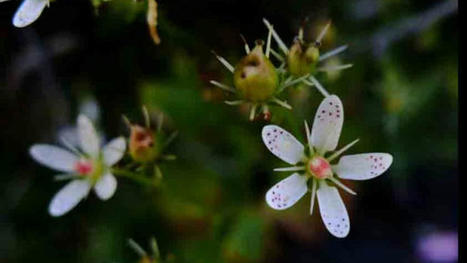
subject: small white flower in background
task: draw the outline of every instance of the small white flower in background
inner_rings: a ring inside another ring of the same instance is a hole
[[[331,166],[330,162],[355,144],[357,140],[326,156],[325,154],[336,149],[342,128],[343,122],[343,108],[342,103],[336,95],[330,95],[322,101],[315,116],[311,134],[305,121],[305,126],[307,134],[308,145],[306,149],[298,140],[285,130],[275,125],[268,125],[263,128],[262,133],[263,142],[272,153],[284,161],[295,166],[273,169],[277,171],[300,171],[304,174],[295,173],[276,184],[266,194],[266,203],[275,210],[282,210],[291,207],[310,190],[311,194],[311,203],[310,214],[312,214],[316,195],[318,200],[321,217],[326,227],[331,234],[340,238],[346,237],[351,229],[347,211],[336,187],[328,185],[329,182],[352,194],[356,193],[341,183],[337,178],[356,180],[365,180],[375,178],[387,170],[392,163],[393,157],[387,153],[372,153],[349,155],[343,156],[337,164]]]
[[[14,26],[19,27],[25,27],[29,25],[39,18],[44,8],[49,5],[49,0],[24,0],[14,15],[12,22]],[[8,0],[0,0],[1,3]]]
[[[55,146],[44,144],[35,144],[30,149],[31,156],[38,162],[53,169],[65,173],[56,177],[59,179],[73,179],[69,183],[62,188],[54,197],[49,206],[49,213],[53,216],[60,216],[66,213],[76,206],[79,202],[87,196],[92,188],[101,200],[106,200],[112,197],[115,192],[117,185],[116,179],[110,170],[111,166],[117,163],[124,155],[126,148],[126,142],[123,137],[119,137],[112,140],[101,149],[98,135],[90,119],[84,115],[78,116],[78,135],[82,153],[73,147],[69,145],[71,151]]]

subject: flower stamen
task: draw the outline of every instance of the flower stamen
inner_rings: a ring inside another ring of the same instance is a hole
[[[281,106],[289,110],[293,109],[292,108],[292,106],[291,106],[287,103],[284,101],[282,101],[277,98],[273,98],[272,101]]]
[[[297,171],[301,171],[305,170],[305,166],[294,166],[290,167],[285,167],[279,168],[275,168],[274,171],[279,172]]]
[[[336,178],[330,177],[331,178],[327,178],[331,181],[336,185],[347,192],[353,195],[357,195],[357,193],[349,188],[343,184],[338,180]]]
[[[310,215],[314,214],[313,213],[313,210],[316,196],[317,184],[315,179],[313,177],[312,179],[312,183],[311,198]]]
[[[359,139],[356,139],[339,150],[337,151],[328,158],[327,157],[328,162],[330,162],[339,156],[344,152],[347,150],[359,141]]]

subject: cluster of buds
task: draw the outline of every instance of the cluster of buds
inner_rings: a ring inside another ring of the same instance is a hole
[[[272,26],[265,18],[263,21],[268,30],[268,34],[265,51],[263,51],[264,41],[258,39],[255,43],[255,47],[251,51],[247,42],[243,37],[246,56],[239,61],[235,67],[230,64],[226,59],[214,53],[217,58],[229,71],[233,73],[233,87],[211,80],[210,83],[230,93],[236,94],[237,99],[224,102],[229,105],[238,105],[246,103],[251,104],[249,119],[253,121],[257,113],[257,109],[261,107],[265,120],[270,120],[271,115],[269,109],[269,104],[278,105],[290,110],[292,107],[286,101],[279,99],[280,94],[287,88],[298,85],[315,86],[323,96],[330,96],[315,76],[318,71],[333,71],[345,69],[353,66],[350,64],[327,67],[320,66],[320,62],[338,54],[345,50],[347,46],[341,46],[320,56],[320,50],[321,42],[331,24],[328,23],[313,42],[305,42],[303,35],[303,25],[299,30],[298,34],[290,48],[286,46]],[[277,68],[270,60],[270,55],[274,56],[281,64]],[[280,50],[279,52],[274,50],[271,46],[272,39],[274,39]]]

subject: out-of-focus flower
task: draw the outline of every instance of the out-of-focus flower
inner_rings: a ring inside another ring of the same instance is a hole
[[[123,116],[126,123],[130,130],[129,147],[129,151],[131,156],[135,162],[145,164],[151,163],[164,160],[174,160],[176,156],[170,155],[164,155],[163,150],[174,140],[178,133],[174,132],[167,137],[162,133],[163,115],[160,114],[156,129],[152,129],[150,123],[150,118],[148,110],[143,105],[143,113],[145,120],[145,126],[131,123],[127,117]]]
[[[163,175],[159,166],[163,161],[172,161],[176,159],[175,155],[165,153],[166,148],[171,144],[178,134],[176,131],[167,136],[162,130],[163,122],[163,117],[162,112],[159,116],[156,129],[151,128],[151,121],[147,108],[143,106],[142,108],[145,121],[145,126],[131,123],[129,119],[125,116],[122,117],[130,130],[129,147],[129,153],[133,161],[127,169],[122,170],[114,169],[115,174],[118,175],[122,174],[148,185],[157,186],[161,182]],[[147,175],[153,175],[148,178]]]
[[[25,27],[29,25],[39,18],[44,8],[49,5],[49,0],[24,0],[14,15],[12,22],[14,26],[19,27]],[[8,0],[0,0],[1,3]]]
[[[417,253],[418,257],[422,262],[431,263],[452,263],[457,262],[458,258],[458,233],[451,231],[436,231],[422,236],[418,239],[417,246]]]
[[[31,147],[29,151],[31,156],[38,162],[50,168],[65,173],[56,177],[59,179],[71,179],[71,181],[56,194],[49,205],[49,213],[53,216],[59,216],[63,215],[72,209],[83,199],[88,195],[92,187],[97,195],[101,200],[107,200],[112,197],[115,192],[117,185],[116,179],[109,169],[118,162],[124,155],[126,148],[125,138],[121,137],[112,140],[100,150],[100,140],[92,123],[89,118],[84,115],[79,115],[77,122],[79,140],[82,152],[69,145],[71,151],[55,146],[44,144],[36,144]]]
[[[305,121],[305,126],[307,134],[308,147],[304,147],[298,140],[285,130],[275,125],[266,125],[262,131],[262,139],[269,150],[280,159],[295,166],[275,169],[275,171],[302,171],[302,174],[295,173],[276,184],[266,194],[266,202],[272,208],[278,210],[286,209],[294,205],[306,192],[311,191],[311,203],[310,214],[312,214],[316,195],[318,200],[321,217],[326,227],[331,234],[340,238],[346,237],[351,229],[347,211],[336,187],[329,186],[328,181],[350,193],[356,193],[340,182],[337,178],[356,180],[367,180],[377,177],[387,170],[392,163],[393,157],[387,153],[368,153],[342,156],[337,164],[331,165],[331,162],[356,143],[356,140],[327,156],[325,154],[336,149],[343,125],[343,108],[341,100],[335,94],[325,98],[321,103],[316,113],[311,133]]]

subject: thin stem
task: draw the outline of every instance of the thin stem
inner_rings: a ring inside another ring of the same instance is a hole
[[[336,55],[342,52],[347,49],[348,45],[345,45],[341,46],[325,53],[323,54],[319,57],[319,61],[322,61],[326,59]]]
[[[356,139],[339,150],[334,153],[329,157],[327,158],[328,162],[330,162],[339,156],[344,152],[347,150],[359,141],[359,139]]]
[[[111,170],[112,174],[116,175],[117,176],[125,177],[133,180],[144,185],[152,186],[155,187],[159,185],[154,182],[155,181],[150,180],[150,179],[130,171],[121,170],[114,168],[112,169]]]
[[[130,238],[128,241],[128,245],[141,257],[146,257],[147,255],[146,251],[138,244],[132,239]]]
[[[211,80],[210,83],[224,90],[232,93],[236,93],[236,90],[233,88],[229,86],[213,80]]]
[[[155,237],[152,237],[150,242],[150,246],[153,253],[153,257],[157,259],[161,258],[160,257],[160,253],[157,241]]]
[[[163,177],[162,173],[158,165],[154,165],[154,173],[157,180],[160,181]]]
[[[271,47],[270,51],[273,56],[281,62],[285,61],[284,60],[284,58],[277,52],[273,49]]]
[[[255,116],[257,105],[258,104],[253,104],[251,107],[250,111],[249,120],[252,121],[253,121]]]
[[[299,30],[298,35],[298,39],[301,41],[299,42],[303,42],[303,36],[304,32],[303,27],[300,27]]]
[[[312,183],[311,198],[310,215],[312,215],[313,214],[314,206],[316,195],[317,186],[316,179],[312,178],[311,177]]]
[[[328,22],[319,35],[316,40],[316,42],[320,43],[324,37],[331,23],[332,22]]]
[[[178,131],[175,131],[171,133],[171,134],[163,145],[162,148],[164,149],[169,145],[171,144],[174,139],[178,136]]]
[[[320,67],[317,69],[318,71],[323,72],[336,71],[345,69],[349,68],[353,66],[353,64],[346,64],[342,65],[336,65],[332,66]]]
[[[290,76],[284,81],[284,85],[286,85],[293,80],[293,76]]]
[[[284,43],[280,38],[273,28],[269,21],[264,18],[263,17],[263,22],[266,26],[267,27],[272,31],[272,35],[277,43],[278,43],[279,47],[284,53],[284,54],[288,54],[288,49],[286,45]]]
[[[241,34],[240,35],[240,36],[244,43],[244,46],[246,54],[249,54],[250,53],[250,49],[245,37]]]
[[[269,109],[269,108],[267,104],[263,104],[262,107],[263,114],[268,114],[270,112]]]
[[[324,97],[328,97],[329,95],[329,94],[319,82],[314,76],[310,76],[310,79],[318,90],[319,91],[322,93]]]
[[[349,193],[353,195],[357,195],[356,192],[355,192],[340,182],[340,181],[333,177],[331,177],[327,178],[339,187]]]
[[[273,27],[271,26],[269,29],[267,40],[266,50],[265,55],[268,59],[269,57],[269,56],[271,48],[271,40]]]
[[[284,101],[279,100],[279,99],[274,97],[272,100],[272,101],[281,106],[287,109],[291,110],[292,108],[292,106],[291,106]]]
[[[310,155],[312,155],[314,153],[313,148],[311,142],[311,135],[309,127],[307,122],[306,120],[304,121],[306,133],[308,146],[309,147]]]
[[[244,101],[242,100],[237,100],[233,101],[224,101],[224,103],[226,103],[228,105],[232,106],[236,106],[244,103]]]
[[[164,115],[162,114],[160,114],[158,120],[157,128],[157,132],[160,133],[162,129],[164,119]]]
[[[129,129],[131,128],[131,123],[128,118],[124,115],[122,113],[122,118],[124,122]]]
[[[168,155],[163,155],[162,154],[161,159],[167,161],[171,161],[176,160],[176,156],[172,154],[166,154]]]
[[[143,104],[142,108],[143,116],[144,116],[145,124],[146,128],[150,128],[150,118],[149,113],[146,107]]]
[[[303,82],[303,80],[307,79],[310,75],[309,74],[305,75],[301,77],[300,77],[288,82],[287,84],[286,82],[282,88],[282,90],[290,86],[292,86],[298,83]]]
[[[213,51],[212,52],[216,57],[227,69],[233,73],[234,72],[234,68],[227,60],[222,57],[218,55]]]
[[[280,63],[282,64],[277,68],[277,70],[279,73],[283,73],[287,72],[285,70],[285,66],[286,66],[285,62]]]
[[[287,167],[279,168],[275,168],[274,171],[279,172],[297,171],[301,171],[305,170],[305,167],[303,166],[294,166],[292,167]]]

